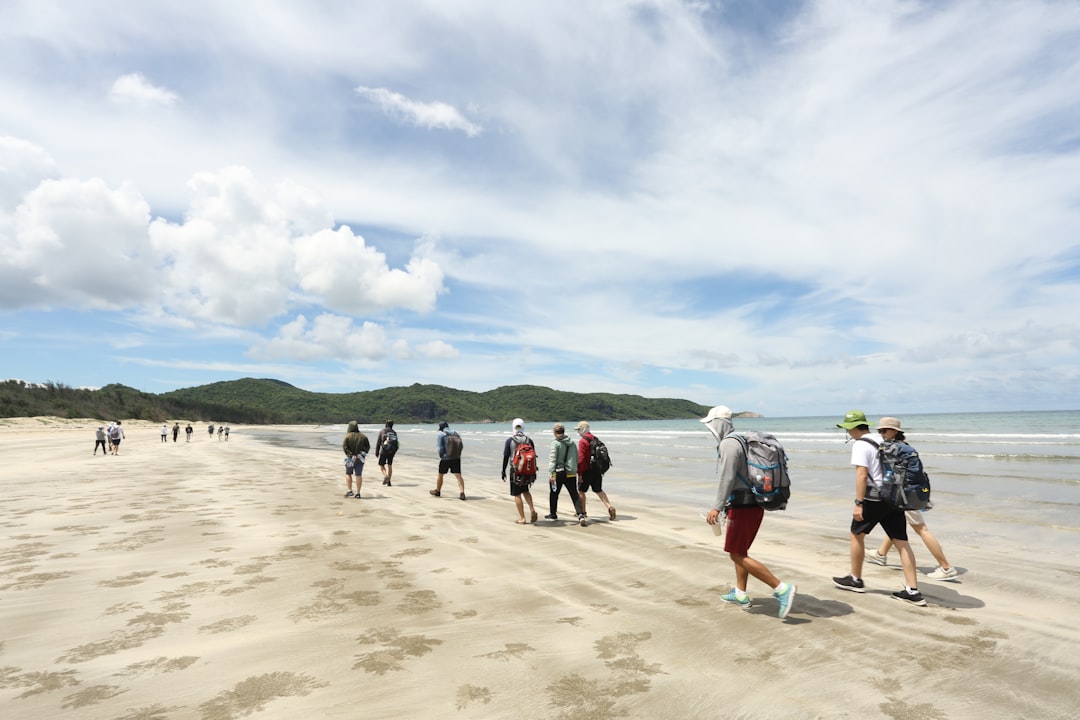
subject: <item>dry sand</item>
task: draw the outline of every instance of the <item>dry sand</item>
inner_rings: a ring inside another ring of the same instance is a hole
[[[752,580],[755,607],[745,613],[718,600],[734,576],[718,539],[690,508],[618,505],[617,479],[608,483],[620,514],[614,523],[518,526],[510,498],[498,478],[465,476],[470,500],[432,497],[434,458],[402,455],[392,488],[382,488],[377,467],[369,466],[362,500],[345,500],[340,453],[274,446],[235,432],[229,442],[209,441],[204,424],[196,425],[195,442],[159,444],[158,425],[129,423],[119,457],[91,457],[95,422],[24,420],[0,422],[0,718],[414,718],[427,717],[604,720],[611,718],[1072,718],[1079,703],[1078,558],[1046,562],[1035,552],[968,551],[960,582],[921,582],[930,608],[911,608],[888,596],[901,580],[897,568],[867,566],[865,596],[835,590],[829,578],[846,567],[847,529],[831,517],[809,523],[779,512],[768,516],[753,553],[800,589],[792,613],[782,622],[767,589]]]

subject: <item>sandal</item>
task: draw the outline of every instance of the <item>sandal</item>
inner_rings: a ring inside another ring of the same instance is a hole
[[[536,523],[538,520],[538,513],[534,510],[531,514],[531,523]]]
[[[616,511],[614,507],[609,507],[608,509],[609,513],[609,517],[611,521],[615,520],[616,516]]]
[[[519,519],[514,522],[517,524],[528,524],[523,517]]]
[[[430,495],[434,496],[435,497],[440,497],[441,495],[440,491],[438,490],[429,490]]]

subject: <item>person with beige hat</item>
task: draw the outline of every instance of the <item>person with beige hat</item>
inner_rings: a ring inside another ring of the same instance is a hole
[[[926,606],[926,601],[917,588],[917,573],[914,555],[908,542],[904,512],[888,505],[881,498],[879,492],[883,482],[883,470],[878,450],[883,440],[881,435],[870,432],[870,425],[863,411],[851,410],[836,427],[845,429],[849,437],[855,441],[851,453],[851,463],[856,469],[854,505],[850,527],[850,575],[832,578],[835,586],[841,589],[861,593],[865,592],[865,585],[861,577],[865,556],[865,536],[879,524],[898,549],[904,571],[905,587],[892,596],[918,606]]]
[[[938,567],[926,575],[930,578],[940,580],[954,580],[959,573],[948,561],[940,543],[925,523],[925,510],[909,510],[904,512],[908,524],[920,537],[930,552],[938,563]],[[906,442],[900,419],[886,416],[879,421],[876,429],[886,441]],[[879,547],[873,554],[867,553],[867,559],[876,564],[884,566],[887,564],[887,555],[893,543],[887,536]]]

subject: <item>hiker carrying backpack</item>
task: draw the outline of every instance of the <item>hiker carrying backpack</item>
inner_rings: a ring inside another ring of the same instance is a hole
[[[511,477],[513,481],[521,484],[534,482],[537,474],[537,463],[535,449],[533,442],[529,437],[523,434],[515,435],[511,439],[513,449],[511,459]]]
[[[743,505],[756,504],[767,510],[784,510],[790,497],[790,478],[787,468],[787,455],[782,445],[772,434],[753,431],[742,433],[731,433],[727,436],[736,440],[742,448],[746,459],[745,471],[738,473],[738,478],[743,487],[736,487],[731,494],[731,503]]]
[[[456,431],[450,430],[445,433],[445,457],[448,459],[456,459],[461,457],[463,446],[463,440]]]
[[[930,508],[930,479],[923,467],[917,451],[910,445],[901,440],[883,440],[880,444],[866,436],[858,439],[864,441],[875,447],[882,467],[883,482],[879,488],[873,483],[873,490],[868,489],[869,493],[874,494],[891,507],[902,510],[921,510]]]

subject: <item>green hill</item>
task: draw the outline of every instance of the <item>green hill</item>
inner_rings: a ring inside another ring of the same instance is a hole
[[[439,385],[415,385],[341,394],[308,392],[278,380],[246,378],[171,391],[156,395],[113,383],[98,390],[77,389],[50,382],[42,386],[13,381],[0,382],[0,417],[32,416],[85,417],[153,420],[211,420],[253,424],[296,423],[343,423],[354,419],[368,425],[391,418],[400,423],[429,423],[444,419],[453,422],[503,422],[518,416],[530,421],[589,419],[597,420],[676,419],[704,416],[709,407],[686,400],[645,398],[641,396],[603,393],[569,393],[532,385],[507,386],[484,392],[463,391]]]

